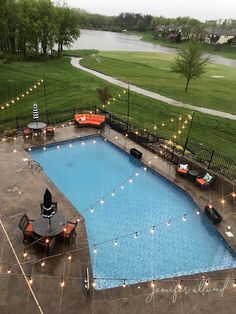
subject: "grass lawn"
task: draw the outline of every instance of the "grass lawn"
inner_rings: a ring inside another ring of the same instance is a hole
[[[235,101],[236,97],[236,68],[221,65],[209,64],[207,71],[199,80],[191,80],[188,93],[184,93],[185,80],[179,77],[179,75],[170,71],[171,63],[174,57],[173,54],[132,52],[100,52],[100,53],[85,57],[81,64],[125,81],[147,89],[186,103],[236,114],[236,105]]]
[[[0,102],[3,103],[21,93],[44,75],[45,77],[47,99],[49,111],[54,111],[63,109],[92,107],[98,104],[96,88],[101,87],[108,86],[114,97],[121,89],[73,67],[69,63],[69,59],[64,58],[40,62],[15,62],[0,65]],[[130,110],[131,122],[142,128],[146,128],[163,136],[173,134],[173,131],[177,131],[180,123],[178,119],[180,115],[186,116],[190,112],[180,108],[173,107],[137,94],[131,92],[130,99]],[[202,143],[232,158],[236,158],[236,142],[235,138],[236,130],[236,122],[225,119],[217,118],[199,113],[196,113],[190,137],[195,141]],[[0,111],[0,129],[2,119],[11,118],[14,124],[16,115],[20,117],[26,115],[32,115],[32,102],[37,102],[39,106],[41,120],[45,121],[45,110],[44,89],[41,87],[36,89],[33,93],[6,109]],[[112,102],[107,109],[126,118],[127,108],[127,94],[123,94],[119,101]],[[186,130],[177,141],[183,142],[186,135]],[[175,118],[176,122],[171,122],[171,118]],[[152,129],[156,124],[157,130]],[[165,127],[160,126],[165,122]]]
[[[236,47],[233,47],[229,44],[225,44],[221,47],[220,51],[215,51],[214,46],[209,44],[203,44],[205,43],[201,44],[203,51],[216,55],[231,59],[236,59]],[[148,33],[142,33],[142,40],[145,41],[150,42],[154,44],[157,44],[169,47],[178,48],[186,47],[187,43],[188,42],[178,43],[173,43],[168,40],[164,38],[162,38],[154,39],[152,34]],[[137,35],[139,34],[141,33],[137,33]]]

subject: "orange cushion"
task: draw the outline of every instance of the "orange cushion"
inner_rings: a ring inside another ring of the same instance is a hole
[[[72,230],[72,228],[73,230],[75,226],[70,224],[67,224],[64,231],[64,235],[65,237],[69,237],[70,234]]]
[[[24,232],[25,233],[33,233],[33,226],[30,222],[26,227],[26,228]]]
[[[206,184],[206,181],[202,178],[197,178],[197,180],[196,180],[199,184],[204,185]]]
[[[183,169],[179,168],[176,170],[181,173],[185,173],[184,174],[188,173],[188,170]]]

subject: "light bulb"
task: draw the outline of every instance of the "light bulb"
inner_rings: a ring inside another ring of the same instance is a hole
[[[131,178],[129,178],[129,183],[132,183],[133,181],[133,179]]]
[[[126,283],[124,278],[123,285],[122,285],[124,289],[126,287]]]
[[[117,246],[118,245],[118,241],[117,237],[114,241],[114,246]]]
[[[100,201],[101,204],[104,204],[104,199],[103,197]]]
[[[97,249],[95,244],[94,247],[93,251],[96,255],[97,252]]]
[[[93,281],[92,285],[95,289],[96,285],[96,283],[97,282]]]
[[[45,261],[42,261],[41,264],[42,267],[46,266],[45,265]]]
[[[188,215],[184,214],[182,220],[185,221],[186,221],[187,217],[186,216]]]
[[[153,234],[155,231],[155,226],[153,226],[150,230],[151,233]]]
[[[167,223],[167,226],[170,226],[171,222],[171,221],[170,219]]]
[[[134,239],[137,239],[138,237],[138,232],[135,232],[134,237]]]
[[[33,280],[30,276],[28,281],[31,286],[33,282]]]
[[[156,281],[152,280],[151,285],[152,289],[153,288],[155,287],[155,282]]]
[[[65,282],[64,279],[62,279],[60,285],[62,288],[65,286]]]
[[[115,195],[115,190],[113,190],[111,194],[114,198]]]
[[[92,213],[94,212],[94,208],[92,206],[90,209],[91,214]]]

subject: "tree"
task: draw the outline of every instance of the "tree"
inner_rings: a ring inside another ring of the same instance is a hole
[[[187,94],[189,83],[192,79],[196,79],[206,72],[206,68],[207,64],[210,62],[210,57],[205,55],[200,46],[196,41],[192,40],[188,44],[187,48],[183,48],[178,52],[176,57],[171,66],[172,71],[180,74],[180,76],[186,79],[185,93],[186,92]]]
[[[109,100],[112,97],[108,89],[108,87],[104,87],[106,88],[97,88],[98,96],[98,98],[102,105],[105,105]]]

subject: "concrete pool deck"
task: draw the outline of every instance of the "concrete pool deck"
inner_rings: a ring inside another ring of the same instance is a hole
[[[0,313],[6,314],[15,313],[43,313],[47,314],[62,313],[95,313],[99,314],[134,313],[173,313],[178,314],[199,313],[235,313],[236,297],[236,288],[233,288],[233,280],[236,276],[236,270],[226,270],[181,277],[183,284],[189,289],[177,294],[176,302],[173,302],[173,294],[172,290],[179,281],[174,279],[158,281],[154,289],[166,289],[161,291],[153,291],[149,283],[134,284],[130,286],[98,291],[92,288],[88,298],[85,290],[83,280],[87,266],[91,269],[89,251],[86,230],[83,220],[79,224],[77,230],[78,237],[71,250],[76,250],[72,255],[72,261],[67,261],[68,254],[60,255],[48,260],[44,268],[41,267],[39,261],[32,266],[31,261],[42,258],[44,254],[35,252],[33,248],[29,248],[27,257],[23,258],[23,251],[22,234],[17,226],[21,216],[25,213],[32,219],[36,218],[39,214],[44,191],[47,186],[52,193],[53,198],[58,204],[58,211],[64,214],[68,221],[79,214],[73,206],[42,171],[29,172],[28,161],[22,161],[28,156],[24,149],[33,145],[41,145],[51,142],[61,141],[99,133],[93,129],[78,129],[71,126],[63,128],[56,128],[54,140],[48,141],[44,138],[39,138],[32,142],[24,143],[23,137],[19,137],[15,140],[0,143],[0,197],[1,201],[0,212],[0,267],[12,265],[11,274],[7,274],[6,268],[1,270],[0,279]],[[221,195],[214,191],[200,190],[186,179],[175,176],[175,168],[169,163],[159,157],[155,159],[153,154],[116,132],[107,127],[101,132],[115,144],[129,152],[130,147],[135,147],[143,152],[143,161],[147,164],[152,159],[151,166],[169,179],[189,192],[202,209],[209,202],[209,194],[214,203],[221,207],[220,202]],[[235,204],[228,201],[220,212],[225,220],[217,228],[225,238],[228,224],[232,229],[232,233],[236,234],[236,223]],[[206,292],[203,297],[204,289],[198,289],[202,275],[211,279],[207,289],[222,289],[226,284],[225,280],[229,277],[231,280],[223,290]],[[62,244],[56,246],[52,254],[56,254],[64,251],[69,251],[69,246]],[[14,251],[20,262],[30,262],[20,269]],[[236,250],[236,241],[234,236],[230,241],[230,245]],[[28,285],[27,280],[30,274],[33,279],[33,286]],[[65,288],[60,288],[61,277],[65,277]],[[152,298],[146,299],[152,292],[155,292]]]

